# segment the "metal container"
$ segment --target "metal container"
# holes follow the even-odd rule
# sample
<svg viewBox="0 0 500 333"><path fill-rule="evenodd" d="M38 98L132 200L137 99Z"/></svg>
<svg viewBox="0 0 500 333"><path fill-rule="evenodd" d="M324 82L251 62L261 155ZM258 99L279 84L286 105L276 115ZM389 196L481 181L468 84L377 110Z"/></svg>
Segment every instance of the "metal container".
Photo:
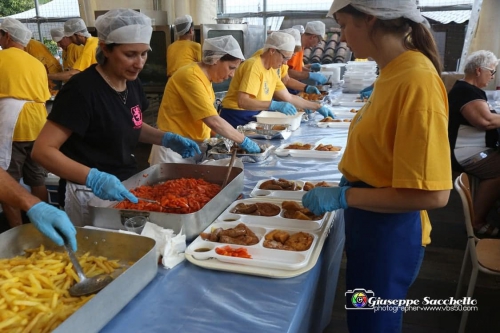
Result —
<svg viewBox="0 0 500 333"><path fill-rule="evenodd" d="M256 154L242 153L238 153L235 155L243 161L241 162L249 162L251 163L260 162L268 158L271 152L275 146L268 144L259 144L260 148L264 151L261 153ZM216 160L223 159L232 157L230 153L226 149L219 147L213 147L206 153L211 157Z"/></svg>
<svg viewBox="0 0 500 333"><path fill-rule="evenodd" d="M217 18L216 20L217 24L241 24L243 20L242 18Z"/></svg>
<svg viewBox="0 0 500 333"><path fill-rule="evenodd" d="M113 208L117 203L94 197L89 203L92 226L114 229L124 229L124 221L133 216L141 215L147 217L149 221L165 228L172 229L178 234L182 228L188 242L197 237L199 233L212 223L221 212L240 195L243 189L244 179L243 169L233 166L229 179L229 183L222 190L199 211L187 214L178 214ZM183 178L201 178L211 183L222 184L228 168L224 166L166 163L160 163L152 166L124 181L123 185L128 189L133 189L139 186L155 184L169 180Z"/></svg>
<svg viewBox="0 0 500 333"><path fill-rule="evenodd" d="M104 256L110 259L117 259L124 265L129 267L125 270L118 270L113 273L114 280L107 286L99 292L89 301L67 319L52 332L61 333L65 332L80 333L98 332L136 295L156 276L158 267L155 246L156 242L150 238L107 231L81 228L77 228L78 256L90 251L92 255ZM63 248L59 247L41 233L31 224L26 224L14 228L0 234L0 258L11 258L18 255L23 255L25 249L35 248L43 245L48 250L64 252ZM130 262L135 262L130 267Z"/></svg>

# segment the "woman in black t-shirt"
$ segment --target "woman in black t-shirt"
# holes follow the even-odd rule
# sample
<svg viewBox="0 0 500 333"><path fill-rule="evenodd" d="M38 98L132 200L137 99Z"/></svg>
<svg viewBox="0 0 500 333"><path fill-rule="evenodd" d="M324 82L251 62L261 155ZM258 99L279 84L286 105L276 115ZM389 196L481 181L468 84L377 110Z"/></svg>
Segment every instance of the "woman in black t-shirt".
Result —
<svg viewBox="0 0 500 333"><path fill-rule="evenodd" d="M160 131L142 122L142 111L148 107L148 102L137 77L146 62L152 30L150 19L145 15L129 9L114 9L96 19L99 42L96 57L99 63L72 77L57 96L47 122L36 141L32 157L47 169L62 178L67 179L65 209L74 224L79 225L88 224L88 216L87 203L94 194L101 199L118 201L126 199L137 203L137 198L128 191L120 182L137 173L133 151L138 142L157 144L170 148L184 157L191 157L201 152L195 142L173 133ZM93 193L77 190L90 188Z"/></svg>
<svg viewBox="0 0 500 333"><path fill-rule="evenodd" d="M486 220L488 213L500 196L500 154L497 149L498 136L497 131L500 126L500 115L490 110L485 93L482 89L494 78L498 61L495 55L489 51L481 50L473 53L467 58L464 71L465 75L464 79L457 81L448 94L449 106L449 124L448 133L452 157L452 164L455 171L464 171L478 178L480 182L474 198L474 209L475 215L473 226L477 235L481 237L494 237L499 235L499 229L488 224Z"/></svg>

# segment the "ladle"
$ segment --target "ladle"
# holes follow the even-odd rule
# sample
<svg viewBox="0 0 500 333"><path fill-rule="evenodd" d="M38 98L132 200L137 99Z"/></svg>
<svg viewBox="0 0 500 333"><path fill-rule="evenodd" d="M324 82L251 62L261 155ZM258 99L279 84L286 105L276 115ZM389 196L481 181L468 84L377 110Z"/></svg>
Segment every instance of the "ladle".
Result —
<svg viewBox="0 0 500 333"><path fill-rule="evenodd" d="M114 280L110 275L101 274L91 278L87 278L83 272L82 268L79 263L70 245L66 241L64 246L80 280L80 281L72 286L69 290L70 296L76 297L83 296L96 293L105 287Z"/></svg>

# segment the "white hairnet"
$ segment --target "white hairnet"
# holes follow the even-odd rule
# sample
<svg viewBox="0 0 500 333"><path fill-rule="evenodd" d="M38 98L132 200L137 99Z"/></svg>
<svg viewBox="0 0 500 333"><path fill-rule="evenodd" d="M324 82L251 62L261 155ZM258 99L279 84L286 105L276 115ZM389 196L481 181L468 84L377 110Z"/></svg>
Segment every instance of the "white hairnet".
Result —
<svg viewBox="0 0 500 333"><path fill-rule="evenodd" d="M179 17L178 17L174 20L175 30L178 36L181 36L187 33L189 30L193 21L191 16L189 15L184 15Z"/></svg>
<svg viewBox="0 0 500 333"><path fill-rule="evenodd" d="M267 38L263 48L265 49L270 48L285 51L293 52L295 48L295 40L293 36L287 33L282 32L274 32L270 34Z"/></svg>
<svg viewBox="0 0 500 333"><path fill-rule="evenodd" d="M225 55L228 54L241 60L245 60L240 47L236 39L230 35L218 37L209 38L204 41L203 48L203 57L202 61L206 64L210 65L214 64L221 58Z"/></svg>
<svg viewBox="0 0 500 333"><path fill-rule="evenodd" d="M77 34L86 37L91 37L90 33L88 31L83 19L79 18L68 19L64 24L64 34L67 38L75 34Z"/></svg>
<svg viewBox="0 0 500 333"><path fill-rule="evenodd" d="M291 28L288 29L280 30L282 32L287 33L293 36L295 41L295 45L297 46L301 46L301 37L300 33L297 29Z"/></svg>
<svg viewBox="0 0 500 333"><path fill-rule="evenodd" d="M325 25L323 22L319 21L309 21L311 22L307 22L305 29L305 33L313 34L314 35L318 35L322 37L322 39L325 34Z"/></svg>
<svg viewBox="0 0 500 333"><path fill-rule="evenodd" d="M116 43L119 44L127 44L140 43L149 45L152 33L151 19L144 14L130 9L113 9L102 15L95 20L95 25L98 34L98 38L108 44Z"/></svg>
<svg viewBox="0 0 500 333"><path fill-rule="evenodd" d="M31 39L32 33L24 24L17 20L12 18L6 17L0 27L0 29L4 31L9 33L11 39L15 42L19 43L25 47Z"/></svg>
<svg viewBox="0 0 500 333"><path fill-rule="evenodd" d="M428 22L421 14L418 8L417 8L415 0L334 0L327 16L332 18L334 13L348 5L352 6L356 9L366 14L374 16L382 20L389 20L403 17L415 22L424 24L428 27L430 26Z"/></svg>
<svg viewBox="0 0 500 333"><path fill-rule="evenodd" d="M304 26L300 25L295 25L293 26L292 27L292 28L298 30L300 34L303 34L305 31Z"/></svg>
<svg viewBox="0 0 500 333"><path fill-rule="evenodd" d="M57 43L57 42L61 41L64 36L64 28L62 27L57 27L59 28L54 28L50 30L50 33L53 41Z"/></svg>

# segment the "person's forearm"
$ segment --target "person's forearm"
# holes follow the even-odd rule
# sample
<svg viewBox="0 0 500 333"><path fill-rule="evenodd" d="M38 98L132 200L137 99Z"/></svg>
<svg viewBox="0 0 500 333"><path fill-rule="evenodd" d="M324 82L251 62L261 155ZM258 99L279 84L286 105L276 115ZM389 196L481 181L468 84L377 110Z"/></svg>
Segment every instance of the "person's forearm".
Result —
<svg viewBox="0 0 500 333"><path fill-rule="evenodd" d="M309 72L307 71L299 71L291 69L288 70L288 74L291 78L301 81L299 80L304 80L309 78Z"/></svg>
<svg viewBox="0 0 500 333"><path fill-rule="evenodd" d="M242 133L239 132L235 129L228 123L225 120L218 116L211 116L203 119L204 123L209 127L216 133L237 143L242 143L245 137Z"/></svg>
<svg viewBox="0 0 500 333"><path fill-rule="evenodd" d="M346 191L346 200L349 207L357 208L370 211L382 213L400 213L413 211L434 209L443 207L447 204L451 190L432 191L413 189L389 188L351 188Z"/></svg>
<svg viewBox="0 0 500 333"><path fill-rule="evenodd" d="M294 95L291 95L291 101L290 101L295 107L305 109L312 110L316 110L320 108L321 106L321 104L319 103L308 101L304 99Z"/></svg>
<svg viewBox="0 0 500 333"><path fill-rule="evenodd" d="M34 205L41 200L32 195L16 181L6 172L2 169L0 169L0 182L3 186L0 186L0 202L4 203L22 210L27 211Z"/></svg>
<svg viewBox="0 0 500 333"><path fill-rule="evenodd" d="M78 184L85 184L90 168L64 155L58 148L54 147L46 146L42 148L37 147L37 140L35 143L32 154L33 159L47 170L62 178Z"/></svg>
<svg viewBox="0 0 500 333"><path fill-rule="evenodd" d="M269 110L269 107L271 103L271 101L262 101L248 97L239 97L238 100L238 106L243 109L246 110Z"/></svg>
<svg viewBox="0 0 500 333"><path fill-rule="evenodd" d="M143 122L141 132L139 138L139 142L153 144L160 145L162 144L162 140L165 133L165 132L155 128Z"/></svg>
<svg viewBox="0 0 500 333"><path fill-rule="evenodd" d="M48 79L50 80L67 81L74 75L80 72L80 71L74 69L70 69L69 71L60 72L58 73L48 74Z"/></svg>
<svg viewBox="0 0 500 333"><path fill-rule="evenodd" d="M290 77L289 78L285 85L287 88L296 90L300 91L304 91L307 85L297 80Z"/></svg>

